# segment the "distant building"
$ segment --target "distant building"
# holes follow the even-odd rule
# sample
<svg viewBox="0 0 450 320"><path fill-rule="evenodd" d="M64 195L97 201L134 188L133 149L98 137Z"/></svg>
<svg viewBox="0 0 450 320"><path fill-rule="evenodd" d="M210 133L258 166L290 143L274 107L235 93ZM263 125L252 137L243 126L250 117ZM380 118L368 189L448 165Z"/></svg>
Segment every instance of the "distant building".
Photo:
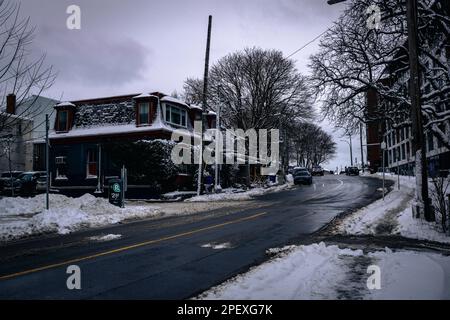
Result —
<svg viewBox="0 0 450 320"><path fill-rule="evenodd" d="M13 93L7 96L6 110L0 112L0 171L22 171L30 169L30 163L26 160L32 158L32 147L28 143L32 138L33 120L16 112L16 97Z"/></svg>
<svg viewBox="0 0 450 320"><path fill-rule="evenodd" d="M32 96L24 100L17 108L17 114L24 114L28 118L33 119L33 127L31 130L31 136L26 143L27 143L27 150L32 150L25 155L25 170L30 171L45 171L45 124L46 114L49 114L49 122L50 124L54 123L56 113L53 107L59 102L56 100L41 96L32 95Z"/></svg>
<svg viewBox="0 0 450 320"><path fill-rule="evenodd" d="M387 147L385 151L385 166L394 172L400 171L401 174L406 174L410 175L414 174L415 164L415 156L413 153L411 125L409 125L410 116L405 116L406 113L399 112L394 122L379 120L372 121L367 124L367 147L368 161L372 170L376 170L382 166L382 153L379 144L384 141ZM438 175L440 170L447 171L450 169L450 150L443 145L429 130L425 130L425 145L428 164L428 169L430 176ZM407 68L408 62L397 59L396 63L387 67L385 71L387 77L383 80L383 84L400 91L404 92L406 98L409 94L409 69ZM370 115L380 103L386 103L391 109L406 110L410 107L384 100L373 90L368 90L366 97L366 103L367 113ZM450 112L450 105L449 101L450 97L446 97L443 102L434 106L437 110L442 111ZM439 123L440 130L450 137L450 119ZM443 56L442 60L448 62L450 57L449 50L441 52ZM430 70L433 70L432 60L422 57ZM425 84L423 94L429 94L431 90L430 84ZM394 73L396 77L387 76ZM399 73L398 70L404 70Z"/></svg>

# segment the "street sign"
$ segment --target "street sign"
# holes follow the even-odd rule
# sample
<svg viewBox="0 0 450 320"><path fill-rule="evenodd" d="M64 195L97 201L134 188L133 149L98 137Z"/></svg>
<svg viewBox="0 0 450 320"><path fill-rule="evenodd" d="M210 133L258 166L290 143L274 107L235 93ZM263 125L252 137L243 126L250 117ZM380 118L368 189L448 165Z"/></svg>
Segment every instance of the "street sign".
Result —
<svg viewBox="0 0 450 320"><path fill-rule="evenodd" d="M123 201L123 184L121 179L113 179L109 180L109 193L108 191L109 198L109 202L114 205L117 206L122 207Z"/></svg>

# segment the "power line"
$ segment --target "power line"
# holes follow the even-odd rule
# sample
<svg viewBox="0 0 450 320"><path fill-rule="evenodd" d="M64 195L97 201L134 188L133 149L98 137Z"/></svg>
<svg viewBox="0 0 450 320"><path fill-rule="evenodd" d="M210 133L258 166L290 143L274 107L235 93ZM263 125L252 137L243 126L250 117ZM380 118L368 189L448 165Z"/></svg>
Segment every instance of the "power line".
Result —
<svg viewBox="0 0 450 320"><path fill-rule="evenodd" d="M287 59L291 57L299 52L305 48L309 45L314 42L323 35L330 29L328 27L327 29L311 40L298 49L296 50L288 56L285 58Z"/></svg>

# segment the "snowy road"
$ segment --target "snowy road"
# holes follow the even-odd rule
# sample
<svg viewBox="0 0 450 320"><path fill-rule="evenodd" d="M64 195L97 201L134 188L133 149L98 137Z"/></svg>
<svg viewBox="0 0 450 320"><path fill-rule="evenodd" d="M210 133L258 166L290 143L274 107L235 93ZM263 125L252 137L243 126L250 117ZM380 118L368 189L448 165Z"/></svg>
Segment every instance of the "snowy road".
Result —
<svg viewBox="0 0 450 320"><path fill-rule="evenodd" d="M300 186L290 190L264 195L251 202L242 201L242 208L222 209L181 217L173 217L150 221L140 221L61 236L54 236L17 242L0 247L0 299L32 298L81 299L180 299L192 297L217 284L267 259L266 250L307 239L314 232L323 227L340 213L364 206L380 196L380 181L376 179L340 176L314 177L314 186ZM76 264L81 268L81 290L67 290L66 281L69 276L66 272L67 266Z"/></svg>

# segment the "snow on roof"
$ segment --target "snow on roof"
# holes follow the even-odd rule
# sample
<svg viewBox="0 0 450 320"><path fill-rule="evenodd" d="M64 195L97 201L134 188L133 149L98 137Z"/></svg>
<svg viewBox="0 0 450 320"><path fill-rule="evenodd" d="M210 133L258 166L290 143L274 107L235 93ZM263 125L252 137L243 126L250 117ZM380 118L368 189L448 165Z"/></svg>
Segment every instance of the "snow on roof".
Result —
<svg viewBox="0 0 450 320"><path fill-rule="evenodd" d="M29 117L21 116L23 115L18 115L2 111L0 111L0 116L4 116L2 117L12 119L17 119L25 121L33 121L33 119Z"/></svg>
<svg viewBox="0 0 450 320"><path fill-rule="evenodd" d="M188 106L191 108L189 109L193 109L202 110L202 107L197 105L192 104Z"/></svg>
<svg viewBox="0 0 450 320"><path fill-rule="evenodd" d="M216 115L216 112L212 111L208 111L208 115Z"/></svg>
<svg viewBox="0 0 450 320"><path fill-rule="evenodd" d="M172 132L174 129L162 123L154 124L150 126L137 126L133 123L134 124L111 125L103 126L99 126L84 128L77 129L75 128L65 133L58 133L52 132L49 139L70 138L74 137L97 136L115 134L127 133L144 132L152 132L162 130Z"/></svg>
<svg viewBox="0 0 450 320"><path fill-rule="evenodd" d="M75 107L75 105L73 103L69 102L65 101L67 102L62 102L56 105L56 107Z"/></svg>
<svg viewBox="0 0 450 320"><path fill-rule="evenodd" d="M189 106L184 102L176 98L169 96L165 96L160 100L163 102L170 102L180 104L189 108Z"/></svg>
<svg viewBox="0 0 450 320"><path fill-rule="evenodd" d="M132 99L147 98L152 97L156 97L156 96L146 93L141 93L140 95L132 97L134 98Z"/></svg>

